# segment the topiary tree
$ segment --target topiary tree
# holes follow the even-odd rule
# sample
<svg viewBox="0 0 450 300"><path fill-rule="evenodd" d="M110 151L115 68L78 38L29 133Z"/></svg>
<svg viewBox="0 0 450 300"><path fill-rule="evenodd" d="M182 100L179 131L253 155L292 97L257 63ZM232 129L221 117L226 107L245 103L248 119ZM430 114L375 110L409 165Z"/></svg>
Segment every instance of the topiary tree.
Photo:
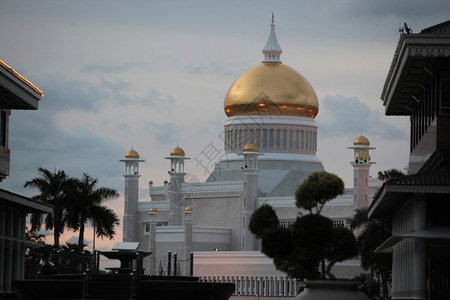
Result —
<svg viewBox="0 0 450 300"><path fill-rule="evenodd" d="M297 207L307 210L311 213L315 213L313 211L314 208L316 214L320 214L326 202L337 197L339 195L343 194L344 190L344 182L336 175L324 171L322 172L317 172L310 175L297 189L295 195Z"/></svg>
<svg viewBox="0 0 450 300"><path fill-rule="evenodd" d="M321 277L335 278L330 271L333 265L337 262L357 256L356 240L351 230L347 228L339 227L334 228L331 220L319 214L326 202L343 193L344 189L344 184L338 176L325 172L313 173L296 191L296 203L297 207L305 209L311 213L297 218L292 228L285 228L279 227L279 221L273 208L266 204L257 209L252 215L248 229L258 238L262 240L262 252L273 259L276 267L290 276L301 279L305 278L314 279ZM319 273L320 263L323 267ZM327 259L328 264L324 265Z"/></svg>

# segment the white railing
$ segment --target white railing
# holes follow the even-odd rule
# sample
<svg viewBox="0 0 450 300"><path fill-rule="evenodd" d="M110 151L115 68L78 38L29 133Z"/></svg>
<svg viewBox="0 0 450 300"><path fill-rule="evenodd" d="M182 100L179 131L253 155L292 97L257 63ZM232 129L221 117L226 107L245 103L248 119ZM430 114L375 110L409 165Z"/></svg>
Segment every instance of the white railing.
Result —
<svg viewBox="0 0 450 300"><path fill-rule="evenodd" d="M235 283L235 291L233 295L246 296L280 296L291 297L296 296L303 282L284 276L199 276L199 280L203 282L218 282Z"/></svg>

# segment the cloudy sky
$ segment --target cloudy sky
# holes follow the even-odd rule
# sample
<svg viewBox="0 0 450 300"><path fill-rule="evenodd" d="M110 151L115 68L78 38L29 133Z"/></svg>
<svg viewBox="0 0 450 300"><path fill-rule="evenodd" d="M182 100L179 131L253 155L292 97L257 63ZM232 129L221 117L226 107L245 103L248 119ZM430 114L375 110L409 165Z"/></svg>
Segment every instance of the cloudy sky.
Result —
<svg viewBox="0 0 450 300"><path fill-rule="evenodd" d="M323 162L326 170L338 174L351 187L352 169L349 163L353 154L347 148L362 131L377 149L371 155L376 164L370 169L373 177L378 171L393 167L403 169L407 164L409 130L409 119L402 117L384 117L380 95L399 36L399 23L406 22L414 32L447 20L450 9L450 1L389 0L369 1L354 0L332 1L55 1L2 1L0 12L0 58L45 92L38 111L13 111L10 125L11 175L0 187L31 197L36 191L23 189L23 182L37 176L37 167L66 171L71 176L79 177L85 172L100 179L100 185L113 187L123 194L123 166L119 161L132 146L146 162L141 165L141 199L149 199L147 189L149 180L160 186L168 177L169 163L164 158L178 143L190 158L200 158L204 149L209 146L223 147L221 135L226 117L223 111L223 99L232 82L244 71L260 63L263 57L261 51L268 37L271 13L275 13L276 33L283 52L282 61L304 75L314 87L320 102L320 110L316 120L319 127L318 156ZM190 160L185 170L202 181L209 171ZM122 217L123 200L110 202Z"/></svg>

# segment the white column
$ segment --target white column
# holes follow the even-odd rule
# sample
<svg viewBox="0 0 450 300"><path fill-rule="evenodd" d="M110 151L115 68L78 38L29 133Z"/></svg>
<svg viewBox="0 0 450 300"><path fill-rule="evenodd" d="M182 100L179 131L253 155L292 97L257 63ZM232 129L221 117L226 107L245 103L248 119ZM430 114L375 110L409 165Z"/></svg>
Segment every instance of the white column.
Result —
<svg viewBox="0 0 450 300"><path fill-rule="evenodd" d="M3 294L4 290L5 266L5 240L3 237L4 235L5 237L6 207L5 205L0 205L0 294Z"/></svg>
<svg viewBox="0 0 450 300"><path fill-rule="evenodd" d="M193 212L191 211L185 211L184 220L184 233L185 237L184 244L184 258L185 256L184 275L189 277L190 273L190 254L193 250L193 247L192 243L193 239L193 227L192 216Z"/></svg>
<svg viewBox="0 0 450 300"><path fill-rule="evenodd" d="M149 252L151 252L149 259L149 266L148 264L149 275L153 275L155 274L156 262L156 247L155 243L156 231L156 218L157 212L149 212L150 217L149 228Z"/></svg>
<svg viewBox="0 0 450 300"><path fill-rule="evenodd" d="M414 266L414 279L413 277L414 285L414 291L413 291L415 299L425 299L426 283L426 239L415 239L414 242L413 256ZM414 223L415 230L426 230L426 200L424 195L416 195L415 199L414 212Z"/></svg>

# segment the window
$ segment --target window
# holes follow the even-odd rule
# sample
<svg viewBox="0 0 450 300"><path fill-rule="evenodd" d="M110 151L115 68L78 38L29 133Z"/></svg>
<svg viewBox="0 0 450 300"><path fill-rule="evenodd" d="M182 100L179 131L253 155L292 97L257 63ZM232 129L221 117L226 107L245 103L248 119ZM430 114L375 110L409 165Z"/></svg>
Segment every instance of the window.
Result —
<svg viewBox="0 0 450 300"><path fill-rule="evenodd" d="M7 134L6 133L7 127L7 114L6 112L2 110L0 114L0 145L4 147L6 147L7 146L6 139Z"/></svg>
<svg viewBox="0 0 450 300"><path fill-rule="evenodd" d="M339 220L333 220L333 227L345 227L345 220L341 220L343 219Z"/></svg>
<svg viewBox="0 0 450 300"><path fill-rule="evenodd" d="M144 226L144 234L148 234L150 230L150 224L149 223L145 223Z"/></svg>
<svg viewBox="0 0 450 300"><path fill-rule="evenodd" d="M450 71L444 71L446 72L441 72L440 77L440 114L443 115L450 115Z"/></svg>

